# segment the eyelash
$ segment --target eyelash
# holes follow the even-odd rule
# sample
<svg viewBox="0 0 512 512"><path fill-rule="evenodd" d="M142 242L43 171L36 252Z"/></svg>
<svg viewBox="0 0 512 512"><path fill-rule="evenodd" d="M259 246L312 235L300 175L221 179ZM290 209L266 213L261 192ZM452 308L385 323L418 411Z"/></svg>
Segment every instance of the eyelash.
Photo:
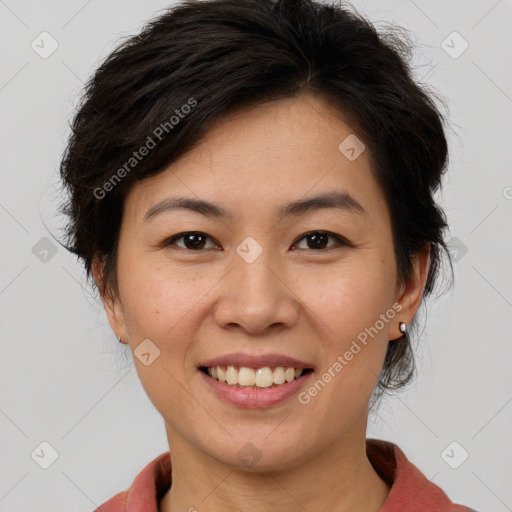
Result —
<svg viewBox="0 0 512 512"><path fill-rule="evenodd" d="M310 231L298 238L294 245L295 245L308 236L314 234L322 234L335 239L338 244L336 245L321 249L298 249L301 250L308 250L316 252L320 252L345 246L346 247L353 247L353 245L345 238L328 231L320 230L313 230L315 231ZM203 232L193 231L188 231L173 236L165 241L163 245L167 247L175 244L175 241L183 238L188 235L198 235L213 240L213 239ZM189 252L203 252L203 248L198 250L177 246L179 248Z"/></svg>

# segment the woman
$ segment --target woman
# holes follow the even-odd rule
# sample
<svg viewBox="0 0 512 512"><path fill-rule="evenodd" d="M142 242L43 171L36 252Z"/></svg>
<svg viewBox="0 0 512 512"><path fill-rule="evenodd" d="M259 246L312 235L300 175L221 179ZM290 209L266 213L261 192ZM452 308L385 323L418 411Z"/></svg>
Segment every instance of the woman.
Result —
<svg viewBox="0 0 512 512"><path fill-rule="evenodd" d="M69 192L69 249L80 257L101 294L110 325L122 343L129 344L142 385L164 420L170 450L149 463L129 488L99 507L99 511L153 512L223 510L458 511L470 509L452 503L440 488L427 480L395 444L366 438L367 415L384 391L403 387L413 376L410 330L422 300L432 292L444 253L445 216L433 198L446 167L447 147L441 116L429 95L413 82L406 60L408 45L392 36L378 35L371 23L345 8L323 5L310 1L231 0L187 1L159 17L112 53L89 81L60 170Z"/></svg>

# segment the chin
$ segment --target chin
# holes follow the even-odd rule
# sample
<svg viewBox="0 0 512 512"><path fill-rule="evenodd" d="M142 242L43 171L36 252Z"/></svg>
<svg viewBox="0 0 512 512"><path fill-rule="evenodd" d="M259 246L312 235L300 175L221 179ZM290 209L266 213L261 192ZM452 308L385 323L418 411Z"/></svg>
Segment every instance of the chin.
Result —
<svg viewBox="0 0 512 512"><path fill-rule="evenodd" d="M294 439L290 434L280 435L267 428L263 431L260 427L257 432L250 432L246 434L225 438L226 445L217 444L207 450L215 459L237 470L253 472L274 471L286 470L297 465L304 456L305 440ZM301 453L297 452L297 445L302 447Z"/></svg>

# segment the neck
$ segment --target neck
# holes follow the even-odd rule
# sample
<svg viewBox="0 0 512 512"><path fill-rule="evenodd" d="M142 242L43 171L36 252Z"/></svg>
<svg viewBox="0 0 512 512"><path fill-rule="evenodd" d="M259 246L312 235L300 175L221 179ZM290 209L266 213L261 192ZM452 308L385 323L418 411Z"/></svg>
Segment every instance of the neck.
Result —
<svg viewBox="0 0 512 512"><path fill-rule="evenodd" d="M254 472L235 469L197 450L166 426L172 458L172 485L160 503L160 512L171 512L179 510L198 510L207 509L213 512L219 512L249 509L253 512L271 512L285 510L295 512L326 510L341 512L360 510L367 512L380 512L389 493L390 489L374 470L366 455L366 418L364 418L364 428L358 425L327 449L302 463L285 470Z"/></svg>

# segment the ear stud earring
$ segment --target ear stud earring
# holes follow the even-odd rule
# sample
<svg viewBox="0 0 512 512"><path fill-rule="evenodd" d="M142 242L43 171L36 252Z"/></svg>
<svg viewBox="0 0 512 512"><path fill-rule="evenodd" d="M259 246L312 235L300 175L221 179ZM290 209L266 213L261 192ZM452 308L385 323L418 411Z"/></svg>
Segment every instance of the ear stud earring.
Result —
<svg viewBox="0 0 512 512"><path fill-rule="evenodd" d="M407 324L404 322L399 322L399 330L402 334L406 334L407 332Z"/></svg>

